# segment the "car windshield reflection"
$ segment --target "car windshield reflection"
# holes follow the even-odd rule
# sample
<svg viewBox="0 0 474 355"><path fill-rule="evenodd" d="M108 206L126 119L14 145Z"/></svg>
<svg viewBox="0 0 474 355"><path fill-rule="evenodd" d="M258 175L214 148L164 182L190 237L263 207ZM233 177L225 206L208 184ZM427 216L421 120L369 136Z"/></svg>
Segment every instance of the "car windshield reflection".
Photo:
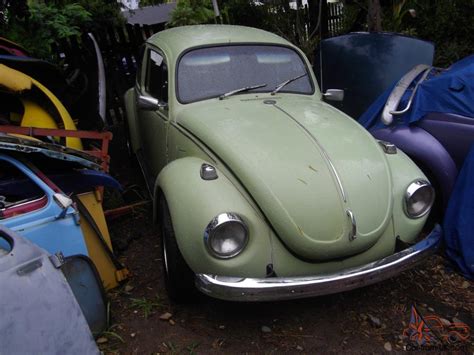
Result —
<svg viewBox="0 0 474 355"><path fill-rule="evenodd" d="M242 88L256 86L262 83L268 83L263 87L257 88L251 92L271 92L280 84L286 80L304 74L302 78L287 84L280 92L303 94L313 94L313 86L305 64L299 54L292 49L278 46L258 45L234 45L195 49L182 56L178 68L178 81L177 92L180 103L188 103L221 96L223 94Z"/></svg>

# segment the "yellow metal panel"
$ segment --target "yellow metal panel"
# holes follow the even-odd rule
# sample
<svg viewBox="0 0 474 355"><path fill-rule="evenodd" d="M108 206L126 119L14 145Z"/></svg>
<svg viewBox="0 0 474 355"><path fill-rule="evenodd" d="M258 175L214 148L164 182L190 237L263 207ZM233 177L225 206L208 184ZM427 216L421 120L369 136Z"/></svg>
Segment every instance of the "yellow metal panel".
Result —
<svg viewBox="0 0 474 355"><path fill-rule="evenodd" d="M114 264L111 260L99 239L100 237L96 234L91 226L83 216L81 216L81 228L85 237L86 243L90 257L97 268L104 286L106 290L111 289L118 286L117 274L117 270ZM109 233L101 204L97 200L94 192L89 192L77 196L87 209L94 219L105 240L111 251L113 251Z"/></svg>
<svg viewBox="0 0 474 355"><path fill-rule="evenodd" d="M16 70L10 68L0 63L0 85L6 88L11 91L16 92L20 92L26 90L30 90L32 86L32 78L25 74Z"/></svg>
<svg viewBox="0 0 474 355"><path fill-rule="evenodd" d="M39 82L27 75L2 64L0 64L0 85L15 93L19 93L26 90L31 90L33 85L43 92L54 105L58 112L64 125L64 129L69 130L77 130L77 129L70 115L64 106L56 96L52 92ZM44 126L44 114L43 119L35 120L28 118L27 123L22 121L21 125L25 127L54 128L59 128L56 124L52 127L48 126ZM66 137L66 146L72 148L83 150L82 142L79 138L73 137ZM25 105L25 113L28 108Z"/></svg>
<svg viewBox="0 0 474 355"><path fill-rule="evenodd" d="M32 101L28 100L22 100L24 108L24 113L21 122L21 126L32 127L46 128L50 128L54 129L58 127L57 126L53 118L49 114L49 113L36 103Z"/></svg>
<svg viewBox="0 0 474 355"><path fill-rule="evenodd" d="M66 109L60 101L52 92L39 82L32 78L33 84L41 90L51 101L54 104L60 115L66 130L77 130L77 129L70 115ZM71 137L66 137L66 146L72 148L78 149L79 150L83 150L82 142L79 138Z"/></svg>

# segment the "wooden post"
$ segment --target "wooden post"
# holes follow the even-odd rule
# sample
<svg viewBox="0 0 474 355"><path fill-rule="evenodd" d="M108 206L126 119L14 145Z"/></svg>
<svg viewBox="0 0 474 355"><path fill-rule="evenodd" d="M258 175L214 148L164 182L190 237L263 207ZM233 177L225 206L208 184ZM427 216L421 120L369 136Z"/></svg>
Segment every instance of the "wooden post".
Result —
<svg viewBox="0 0 474 355"><path fill-rule="evenodd" d="M327 0L320 0L321 2L321 21L320 25L321 31L321 39L329 37L328 36L328 20L329 16L328 15L328 11Z"/></svg>

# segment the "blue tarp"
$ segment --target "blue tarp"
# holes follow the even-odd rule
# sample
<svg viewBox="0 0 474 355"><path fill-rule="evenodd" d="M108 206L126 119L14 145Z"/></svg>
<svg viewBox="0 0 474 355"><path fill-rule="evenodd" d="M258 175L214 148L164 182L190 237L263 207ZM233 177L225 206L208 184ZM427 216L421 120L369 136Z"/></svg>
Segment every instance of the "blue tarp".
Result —
<svg viewBox="0 0 474 355"><path fill-rule="evenodd" d="M408 125L422 119L426 114L431 112L446 113L451 113L470 117L474 117L474 106L473 102L474 94L474 54L456 63L446 70L439 72L436 69L432 69L426 80L420 84L414 98L411 109L405 114L399 116L393 123ZM384 106L396 82L391 87L384 92L367 110L359 119L359 123L368 129L374 128L383 127L383 123L379 120ZM399 104L399 109L405 107L414 87L414 83L422 76L420 75L408 89Z"/></svg>
<svg viewBox="0 0 474 355"><path fill-rule="evenodd" d="M453 261L460 270L463 275L474 281L474 183L474 144L465 160L457 180L449 201L444 220L444 235L445 239L447 256Z"/></svg>

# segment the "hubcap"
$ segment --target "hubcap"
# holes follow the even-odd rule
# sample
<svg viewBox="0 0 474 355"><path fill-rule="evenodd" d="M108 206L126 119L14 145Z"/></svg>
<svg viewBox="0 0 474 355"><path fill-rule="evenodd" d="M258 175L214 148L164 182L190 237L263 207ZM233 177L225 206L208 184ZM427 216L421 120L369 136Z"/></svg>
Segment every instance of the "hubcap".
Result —
<svg viewBox="0 0 474 355"><path fill-rule="evenodd" d="M162 234L161 232L163 255L164 266L166 277L169 278L168 260L167 253L166 239L164 233L164 228L162 228Z"/></svg>

